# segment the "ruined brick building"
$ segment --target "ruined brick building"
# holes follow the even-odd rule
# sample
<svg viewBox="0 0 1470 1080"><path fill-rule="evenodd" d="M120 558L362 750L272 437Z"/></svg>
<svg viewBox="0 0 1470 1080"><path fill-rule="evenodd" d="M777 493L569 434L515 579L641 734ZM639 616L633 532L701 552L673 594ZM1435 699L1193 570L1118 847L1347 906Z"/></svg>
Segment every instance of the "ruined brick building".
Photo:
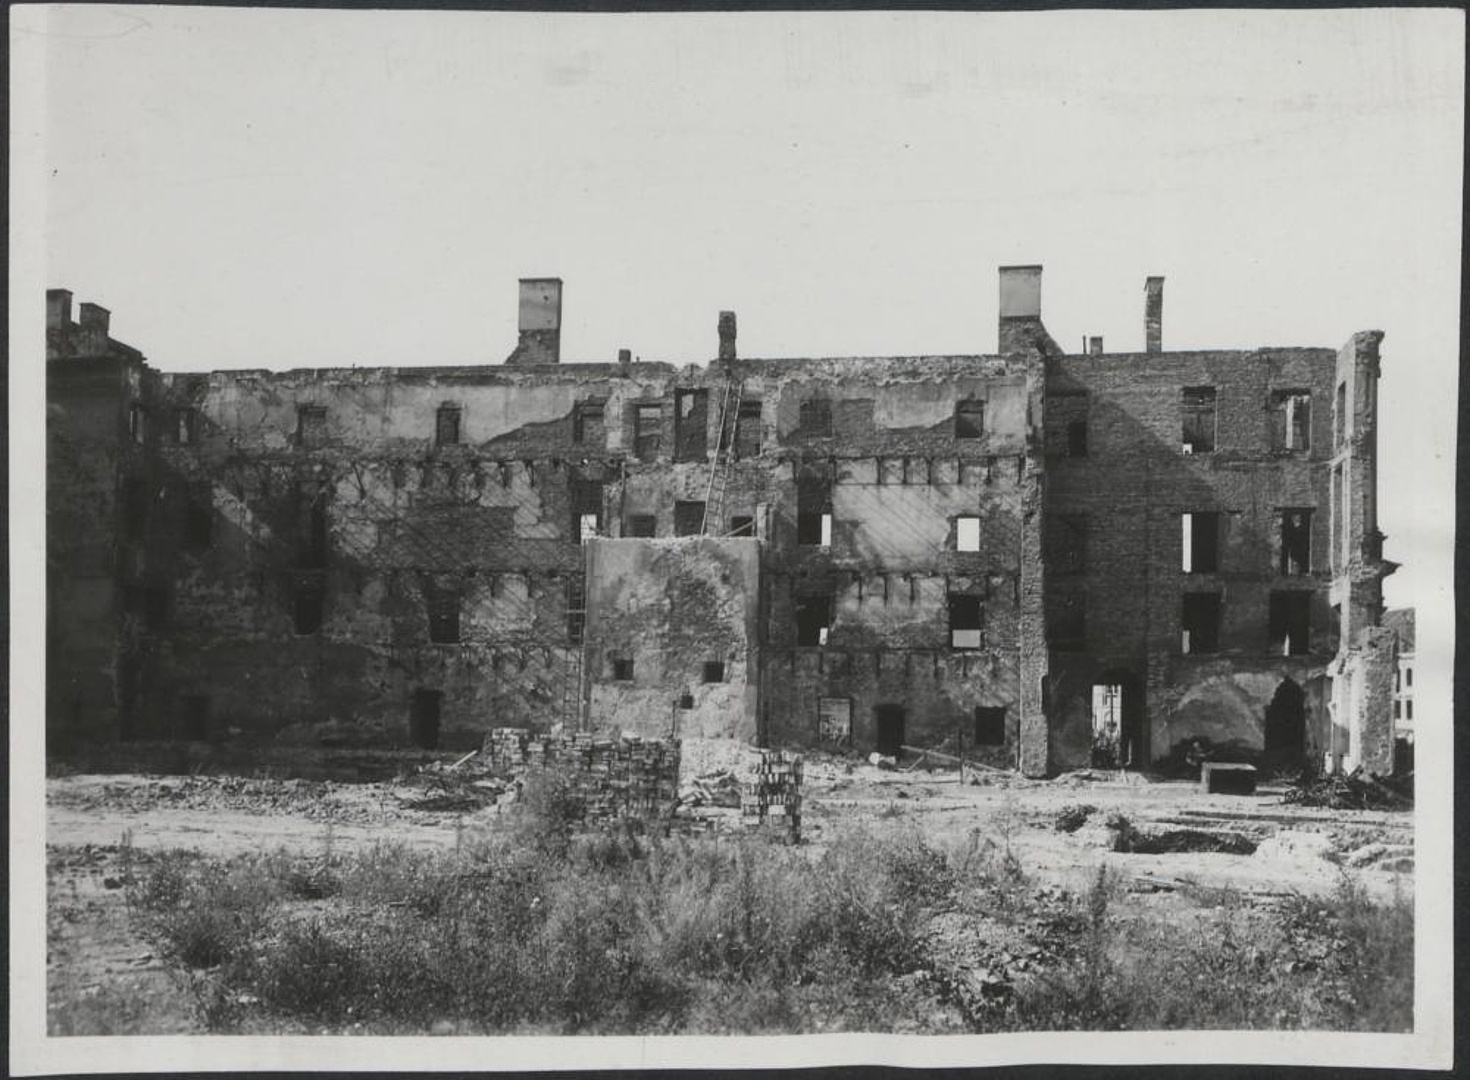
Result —
<svg viewBox="0 0 1470 1080"><path fill-rule="evenodd" d="M1375 422L1379 332L1358 333L1341 349L1163 352L1161 278L1146 282L1144 352L1064 354L1040 321L1040 267L1001 268L998 354L834 359L738 358L734 314L720 313L717 355L698 364L561 362L561 281L521 281L519 342L502 365L167 374L109 336L106 310L48 291L47 724L52 747L109 739L351 739L366 745L475 746L493 726L588 728L722 736L788 747L942 748L1036 776L1102 759L1143 769L1201 738L1273 759L1377 768L1391 762L1394 635L1379 627L1386 563L1375 515Z"/></svg>

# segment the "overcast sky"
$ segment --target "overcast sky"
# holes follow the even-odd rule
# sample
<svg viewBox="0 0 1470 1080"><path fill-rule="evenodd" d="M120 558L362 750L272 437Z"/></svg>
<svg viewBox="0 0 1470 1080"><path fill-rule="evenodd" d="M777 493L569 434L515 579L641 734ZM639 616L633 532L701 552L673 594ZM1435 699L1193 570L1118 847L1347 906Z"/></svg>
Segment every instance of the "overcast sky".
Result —
<svg viewBox="0 0 1470 1080"><path fill-rule="evenodd" d="M621 346L644 358L703 363L715 353L717 311L737 310L742 356L980 353L995 350L996 266L1044 263L1043 318L1065 348L1101 333L1110 351L1141 348L1143 278L1165 275L1164 347L1340 346L1355 329L1384 329L1384 528L1397 558L1425 503L1448 491L1458 333L1463 43L1459 13L1441 11L585 15L286 11L98 6L17 10L18 36L44 29L45 279L112 310L114 332L164 369L501 362L516 343L516 278L549 274L565 278L563 357L610 361Z"/></svg>

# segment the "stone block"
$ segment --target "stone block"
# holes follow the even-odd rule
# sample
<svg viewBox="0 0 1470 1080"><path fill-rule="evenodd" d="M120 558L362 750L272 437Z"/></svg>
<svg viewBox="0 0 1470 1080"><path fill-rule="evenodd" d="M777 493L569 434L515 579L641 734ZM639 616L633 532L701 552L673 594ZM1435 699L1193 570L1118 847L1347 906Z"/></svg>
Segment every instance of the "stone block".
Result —
<svg viewBox="0 0 1470 1080"><path fill-rule="evenodd" d="M1248 795L1256 793L1257 771L1253 765L1245 764L1214 762L1204 762L1201 767L1201 791L1206 793Z"/></svg>

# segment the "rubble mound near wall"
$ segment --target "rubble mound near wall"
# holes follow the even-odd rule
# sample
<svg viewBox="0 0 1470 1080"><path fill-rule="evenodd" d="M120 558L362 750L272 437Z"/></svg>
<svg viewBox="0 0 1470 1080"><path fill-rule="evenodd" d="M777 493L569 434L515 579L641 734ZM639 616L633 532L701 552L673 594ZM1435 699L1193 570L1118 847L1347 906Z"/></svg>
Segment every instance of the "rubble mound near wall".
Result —
<svg viewBox="0 0 1470 1080"><path fill-rule="evenodd" d="M495 728L486 738L481 752L493 770L511 772L550 770L566 781L571 795L582 805L584 823L593 824L629 817L653 817L671 814L678 798L680 743L674 739L651 739L628 735L619 739L597 738L590 733L554 736L519 728Z"/></svg>

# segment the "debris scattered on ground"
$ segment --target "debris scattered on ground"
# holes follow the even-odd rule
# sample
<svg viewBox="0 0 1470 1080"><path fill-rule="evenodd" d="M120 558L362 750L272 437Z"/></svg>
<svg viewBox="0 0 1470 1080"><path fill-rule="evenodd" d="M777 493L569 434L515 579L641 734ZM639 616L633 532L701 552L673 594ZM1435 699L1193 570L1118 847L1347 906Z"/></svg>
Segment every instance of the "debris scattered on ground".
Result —
<svg viewBox="0 0 1470 1080"><path fill-rule="evenodd" d="M1056 831L1074 833L1085 824L1089 816L1097 810L1096 806L1089 804L1072 804L1065 807L1058 813L1054 823Z"/></svg>
<svg viewBox="0 0 1470 1080"><path fill-rule="evenodd" d="M1391 778L1387 780L1369 775L1359 769L1347 774L1339 774L1306 781L1286 792L1283 801L1288 804L1335 809L1381 809L1396 810L1413 808L1412 773L1403 779Z"/></svg>
<svg viewBox="0 0 1470 1080"><path fill-rule="evenodd" d="M690 807L711 806L738 808L741 804L741 781L731 770L720 770L694 778L681 786L679 793L679 805Z"/></svg>
<svg viewBox="0 0 1470 1080"><path fill-rule="evenodd" d="M897 770L897 758L893 756L885 755L874 752L869 755L868 760L869 764L885 770Z"/></svg>

